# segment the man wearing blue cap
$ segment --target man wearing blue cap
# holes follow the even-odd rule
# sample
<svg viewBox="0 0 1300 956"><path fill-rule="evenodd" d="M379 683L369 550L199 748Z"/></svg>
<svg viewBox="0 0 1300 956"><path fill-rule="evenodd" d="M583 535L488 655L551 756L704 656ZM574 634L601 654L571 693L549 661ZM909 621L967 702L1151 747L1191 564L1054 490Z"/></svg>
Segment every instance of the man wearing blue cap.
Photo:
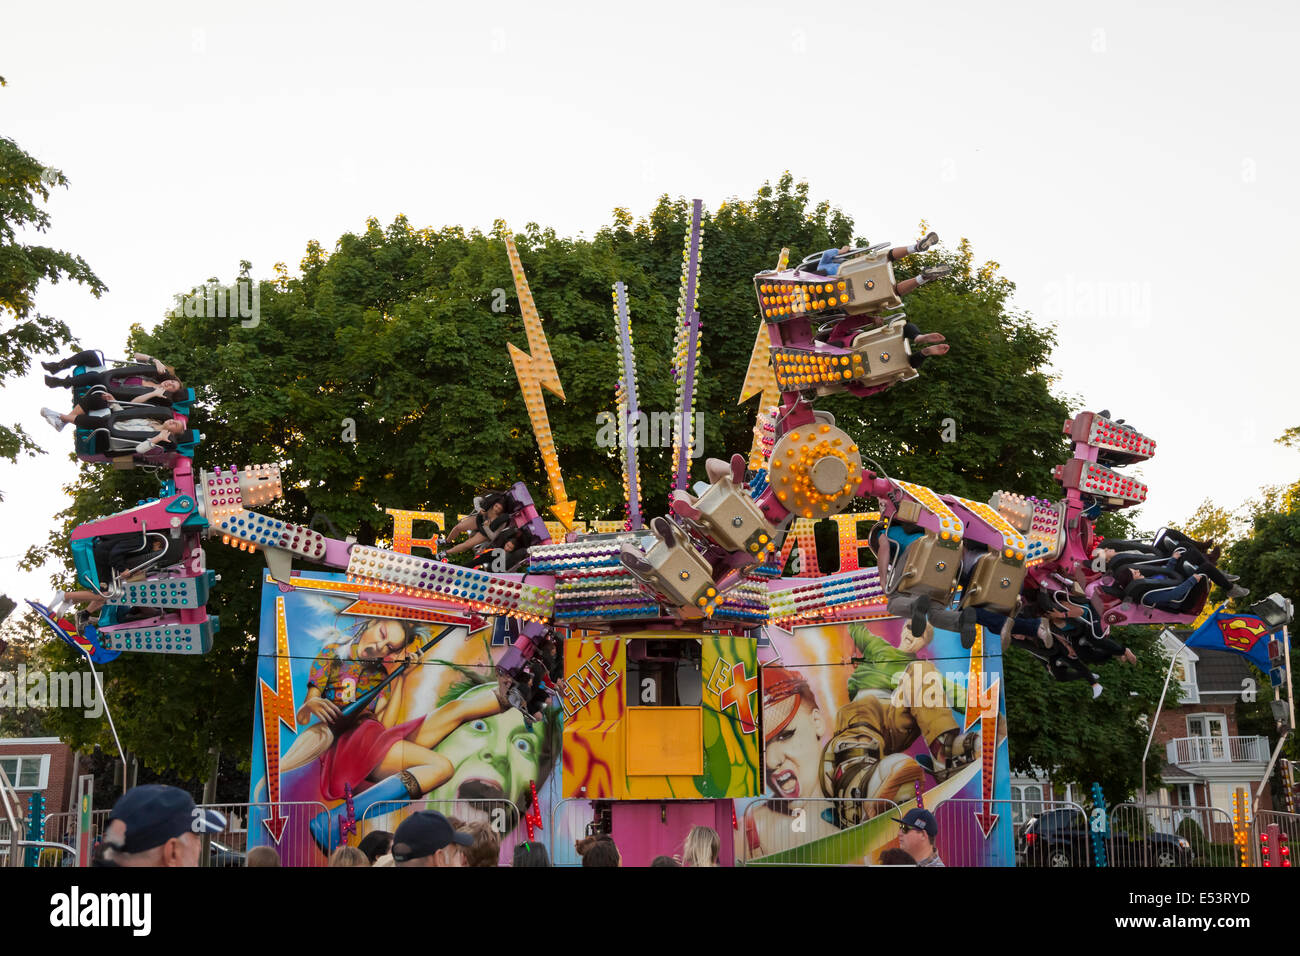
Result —
<svg viewBox="0 0 1300 956"><path fill-rule="evenodd" d="M894 818L899 824L899 846L912 857L918 866L944 866L935 846L938 833L937 821L929 811L917 808L909 811L900 819Z"/></svg>
<svg viewBox="0 0 1300 956"><path fill-rule="evenodd" d="M221 833L227 825L223 814L196 806L189 794L175 787L163 785L143 785L127 791L113 807L101 846L103 855L96 865L127 867L199 867L202 850L201 833Z"/></svg>
<svg viewBox="0 0 1300 956"><path fill-rule="evenodd" d="M465 853L459 848L473 845L473 835L456 830L444 816L432 811L418 811L409 816L399 824L393 836L391 851L395 865L399 867L445 867L465 865Z"/></svg>

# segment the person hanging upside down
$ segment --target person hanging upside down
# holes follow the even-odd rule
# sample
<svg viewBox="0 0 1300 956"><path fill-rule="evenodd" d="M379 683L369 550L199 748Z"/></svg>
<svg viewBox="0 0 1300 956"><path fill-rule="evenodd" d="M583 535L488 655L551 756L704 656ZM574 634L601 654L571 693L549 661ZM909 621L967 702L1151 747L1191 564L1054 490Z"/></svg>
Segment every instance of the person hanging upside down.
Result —
<svg viewBox="0 0 1300 956"><path fill-rule="evenodd" d="M1175 529L1162 529L1152 543L1131 540L1105 541L1099 552L1105 568L1117 571L1124 566L1137 565L1144 575L1150 575L1156 562L1165 573L1177 573L1181 578L1197 573L1204 574L1216 585L1228 592L1230 598L1245 597L1250 592L1239 585L1237 576L1227 574L1216 567L1221 551L1211 542L1200 542Z"/></svg>
<svg viewBox="0 0 1300 956"><path fill-rule="evenodd" d="M152 429L152 436L142 439L135 448L137 454L146 454L156 447L162 447L169 449L174 446L174 439L186 430L182 423L174 419L162 422L146 419L127 419L114 422L114 428L130 432L148 433ZM88 427L79 423L77 427Z"/></svg>
<svg viewBox="0 0 1300 956"><path fill-rule="evenodd" d="M64 359L40 363L45 370L53 374L81 365L89 370L104 371L107 367L102 352L95 350L84 350ZM178 378L174 368L144 353L134 353L133 362L151 365L153 373L160 378Z"/></svg>
<svg viewBox="0 0 1300 956"><path fill-rule="evenodd" d="M95 562L101 588L107 588L115 575L128 582L143 579L143 572L123 573L144 562L146 555L165 549L164 542L156 538L151 538L147 547L142 547L137 536L124 535L114 540L96 543L93 547ZM54 619L62 609L74 604L84 604L86 612L93 613L101 609L107 601L105 595L96 591L80 589L69 591L55 591L48 605L50 616Z"/></svg>
<svg viewBox="0 0 1300 956"><path fill-rule="evenodd" d="M160 398L167 404L186 400L189 394L180 380L174 377L166 378L157 375L152 364L120 368L90 371L62 379L48 375L44 377L47 387L88 388L99 386L105 388L117 398L135 400L141 389L146 393L155 395L154 402ZM128 378L139 378L140 386L124 386L122 381Z"/></svg>
<svg viewBox="0 0 1300 956"><path fill-rule="evenodd" d="M60 413L47 407L41 409L42 416L57 431L61 431L68 424L76 424L81 417L91 412L106 410L116 412L132 405L148 405L152 407L171 404L169 396L174 395L174 389L167 386L180 385L174 381L161 384L129 401L116 401L106 389L96 388L88 392L79 399L70 412ZM105 422L99 419L92 419L96 424L78 424L78 427L94 428L103 426Z"/></svg>

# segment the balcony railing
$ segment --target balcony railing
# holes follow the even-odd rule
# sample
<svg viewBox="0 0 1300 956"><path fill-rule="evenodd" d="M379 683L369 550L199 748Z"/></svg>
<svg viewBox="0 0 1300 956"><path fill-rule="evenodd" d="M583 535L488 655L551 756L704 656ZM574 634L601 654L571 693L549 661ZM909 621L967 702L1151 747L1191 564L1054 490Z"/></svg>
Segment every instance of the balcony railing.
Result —
<svg viewBox="0 0 1300 956"><path fill-rule="evenodd" d="M1203 764L1247 762L1267 763L1270 755L1268 738L1259 736L1215 737L1188 737L1171 739L1167 744L1167 759L1169 763L1181 766Z"/></svg>

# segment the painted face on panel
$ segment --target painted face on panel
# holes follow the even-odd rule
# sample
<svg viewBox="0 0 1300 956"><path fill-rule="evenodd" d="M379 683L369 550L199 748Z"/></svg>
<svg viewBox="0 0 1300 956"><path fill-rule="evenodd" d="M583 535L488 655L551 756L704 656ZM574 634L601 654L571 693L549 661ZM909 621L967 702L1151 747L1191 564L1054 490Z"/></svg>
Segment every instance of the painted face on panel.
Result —
<svg viewBox="0 0 1300 956"><path fill-rule="evenodd" d="M382 659L396 653L406 646L408 638L407 632L400 622L391 620L373 620L364 628L357 641L357 656L362 659Z"/></svg>
<svg viewBox="0 0 1300 956"><path fill-rule="evenodd" d="M769 788L776 795L789 798L822 796L819 781L820 776L822 741L825 729L820 710L801 700L797 711L788 724L766 743L765 756Z"/></svg>
<svg viewBox="0 0 1300 956"><path fill-rule="evenodd" d="M545 730L545 722L534 722L532 731L526 730L521 713L514 709L495 716L471 720L460 726L436 747L437 752L452 761L456 769L450 780L429 795L436 800L465 799L506 799L518 804L528 791L530 782L543 783L539 778Z"/></svg>

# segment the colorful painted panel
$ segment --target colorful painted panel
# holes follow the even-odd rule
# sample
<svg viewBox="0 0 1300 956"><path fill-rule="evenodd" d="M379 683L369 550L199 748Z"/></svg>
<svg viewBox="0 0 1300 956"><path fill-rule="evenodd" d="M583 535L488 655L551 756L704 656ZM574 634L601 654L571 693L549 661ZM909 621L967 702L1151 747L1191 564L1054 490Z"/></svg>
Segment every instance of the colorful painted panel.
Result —
<svg viewBox="0 0 1300 956"><path fill-rule="evenodd" d="M759 690L755 641L746 637L706 636L685 632L646 631L623 634L617 638L571 639L565 642L566 689L562 697L565 713L563 740L563 790L566 797L657 800L744 797L760 794L758 726ZM698 658L685 654L678 679L689 685L692 675L699 702L659 699L653 678L638 681L630 690L637 695L638 713L653 709L639 705L662 704L664 710L698 711L699 747L681 747L655 758L684 759L693 752L702 753L702 773L648 773L645 753L629 767L629 747L637 744L636 730L629 734L629 676L633 663L627 649L635 642L690 641L698 646Z"/></svg>
<svg viewBox="0 0 1300 956"><path fill-rule="evenodd" d="M441 621L406 621L344 613L354 605L358 587L337 574L302 574L287 591L264 578L250 803L275 803L280 809L270 816L257 809L248 822L250 844L277 844L283 859L300 864L319 863L342 841L354 846L369 830L393 830L410 809L428 807L469 822L480 820L492 826L502 838L501 860L510 861L515 844L526 839L531 786L536 783L543 825L559 796L558 773L553 772L560 744L558 706L530 726L516 709L503 712L495 694L495 663L509 646L499 636L495 644L492 618L483 626L449 614Z"/></svg>
<svg viewBox="0 0 1300 956"><path fill-rule="evenodd" d="M930 629L918 640L899 618L886 619L799 628L794 633L769 627L762 648L764 762L766 799L746 802L737 854L751 862L844 864L880 861L882 851L898 845L897 817L921 802L939 821L938 852L947 865L1014 865L1012 822L995 801L1009 799L1009 771L998 642L979 639L973 649L964 651L956 634Z"/></svg>

